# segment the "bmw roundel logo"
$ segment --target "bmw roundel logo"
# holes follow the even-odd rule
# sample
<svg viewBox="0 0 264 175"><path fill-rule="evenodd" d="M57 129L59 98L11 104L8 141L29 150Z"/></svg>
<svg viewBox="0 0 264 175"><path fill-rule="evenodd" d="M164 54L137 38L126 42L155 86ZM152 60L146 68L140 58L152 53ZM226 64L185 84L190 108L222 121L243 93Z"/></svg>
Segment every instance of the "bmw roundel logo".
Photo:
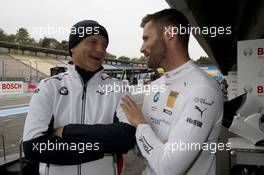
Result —
<svg viewBox="0 0 264 175"><path fill-rule="evenodd" d="M251 94L253 90L253 87L249 85L245 85L247 86L243 86L245 87L243 88L245 93Z"/></svg>
<svg viewBox="0 0 264 175"><path fill-rule="evenodd" d="M68 89L65 87L61 87L59 91L60 94L63 95L68 95Z"/></svg>
<svg viewBox="0 0 264 175"><path fill-rule="evenodd" d="M253 54L253 52L251 48L245 48L243 52L244 56L249 57Z"/></svg>
<svg viewBox="0 0 264 175"><path fill-rule="evenodd" d="M154 95L153 100L155 102L157 102L159 100L160 92L158 92Z"/></svg>

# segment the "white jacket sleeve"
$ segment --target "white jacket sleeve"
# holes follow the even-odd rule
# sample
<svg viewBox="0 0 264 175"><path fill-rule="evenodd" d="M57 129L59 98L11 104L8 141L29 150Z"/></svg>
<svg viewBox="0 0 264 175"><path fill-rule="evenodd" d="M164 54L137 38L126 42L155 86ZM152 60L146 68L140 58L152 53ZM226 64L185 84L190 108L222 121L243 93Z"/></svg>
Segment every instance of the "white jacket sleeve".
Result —
<svg viewBox="0 0 264 175"><path fill-rule="evenodd" d="M161 175L177 175L184 174L195 160L201 150L194 148L180 147L180 144L198 144L202 145L207 139L219 115L221 99L212 88L205 86L201 86L192 90L183 102L179 100L176 104L183 103L183 108L178 111L173 111L173 115L177 115L178 120L173 122L168 136L168 140L164 143L159 139L149 125L145 124L140 124L137 129L136 134L137 143L142 154L147 160L149 164L156 174ZM197 99L203 99L211 104L202 103Z"/></svg>
<svg viewBox="0 0 264 175"><path fill-rule="evenodd" d="M39 85L37 89L35 91L31 99L29 111L26 119L24 128L23 141L27 141L37 137L41 136L43 132L47 131L49 123L50 123L52 117L53 111L53 97L54 99L53 89L49 89L48 84L50 82L45 82L45 80L42 80Z"/></svg>
<svg viewBox="0 0 264 175"><path fill-rule="evenodd" d="M125 95L129 95L129 93L125 91L123 91L121 92L115 92L113 93L117 93L118 100L119 102L117 103L116 112L116 117L118 118L119 122L121 122L126 123L131 125L126 116L122 108L121 107L122 100L121 100ZM124 90L125 84L122 82L118 82L118 85L121 87L118 89L122 89Z"/></svg>
<svg viewBox="0 0 264 175"><path fill-rule="evenodd" d="M126 123L131 125L126 116L123 110L124 109L122 109L120 104L122 103L121 98L125 96L123 95L122 95L116 109L116 117L118 118L119 122L121 122Z"/></svg>

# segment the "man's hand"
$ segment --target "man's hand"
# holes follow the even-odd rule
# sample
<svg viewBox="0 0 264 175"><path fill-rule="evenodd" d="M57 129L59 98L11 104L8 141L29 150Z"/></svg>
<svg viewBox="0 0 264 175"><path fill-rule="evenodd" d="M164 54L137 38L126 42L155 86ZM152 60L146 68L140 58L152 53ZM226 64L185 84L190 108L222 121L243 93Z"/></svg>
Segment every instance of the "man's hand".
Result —
<svg viewBox="0 0 264 175"><path fill-rule="evenodd" d="M134 101L132 100L127 96L126 96L122 98L122 102L121 106L127 117L129 121L133 126L137 127L137 125L141 124L146 123L145 119L140 109L138 109L138 108Z"/></svg>
<svg viewBox="0 0 264 175"><path fill-rule="evenodd" d="M63 128L54 128L53 131L53 135L55 135L61 137L62 137Z"/></svg>

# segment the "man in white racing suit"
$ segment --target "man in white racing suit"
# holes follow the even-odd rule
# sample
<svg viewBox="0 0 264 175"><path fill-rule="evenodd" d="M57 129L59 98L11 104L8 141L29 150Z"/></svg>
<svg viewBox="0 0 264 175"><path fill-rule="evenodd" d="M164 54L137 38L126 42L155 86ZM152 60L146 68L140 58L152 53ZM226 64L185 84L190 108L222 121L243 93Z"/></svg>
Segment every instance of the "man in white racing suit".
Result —
<svg viewBox="0 0 264 175"><path fill-rule="evenodd" d="M113 175L121 173L116 167L118 155L125 153L135 145L135 128L129 124L119 104L123 93L112 92L109 88L117 84L122 86L121 82L111 79L108 75L104 74L102 65L108 44L108 35L105 28L95 21L89 20L84 20L76 24L72 27L69 39L69 50L73 63L68 66L68 71L41 81L30 102L30 109L25 124L23 138L23 145L25 156L27 159L39 162L39 173L42 175L100 175L104 174Z"/></svg>
<svg viewBox="0 0 264 175"><path fill-rule="evenodd" d="M223 102L221 90L216 81L198 67L190 60L188 52L188 46L189 34L176 34L176 29L180 26L185 27L189 26L188 21L181 12L174 9L166 9L161 11L147 16L143 18L141 25L144 29L143 34L143 43L141 51L146 56L149 67L155 69L161 67L165 70L165 74L158 79L152 82L151 86L157 86L164 91L153 92L149 95L145 95L142 110L138 109L135 103L127 96L122 99L123 103L121 105L129 120L137 128L136 133L136 140L141 153L146 160L147 164L143 174L146 175L180 175L184 174L193 175L214 175L216 172L216 163L215 148L219 136L223 114Z"/></svg>

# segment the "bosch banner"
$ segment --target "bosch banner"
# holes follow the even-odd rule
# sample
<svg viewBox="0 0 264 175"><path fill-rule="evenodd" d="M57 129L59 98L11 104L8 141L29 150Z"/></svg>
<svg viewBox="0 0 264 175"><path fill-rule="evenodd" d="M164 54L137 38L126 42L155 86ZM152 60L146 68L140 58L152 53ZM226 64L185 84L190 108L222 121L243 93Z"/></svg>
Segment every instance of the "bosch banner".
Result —
<svg viewBox="0 0 264 175"><path fill-rule="evenodd" d="M246 92L248 93L246 102L243 109L241 109L241 114L248 115L254 113L264 113L264 39L260 39L256 40L238 41L238 56L237 60L238 68L238 75L237 73L238 81L238 86L239 94Z"/></svg>
<svg viewBox="0 0 264 175"><path fill-rule="evenodd" d="M22 94L23 92L23 82L21 81L3 81L1 82L0 83L0 95L5 95L18 94Z"/></svg>

